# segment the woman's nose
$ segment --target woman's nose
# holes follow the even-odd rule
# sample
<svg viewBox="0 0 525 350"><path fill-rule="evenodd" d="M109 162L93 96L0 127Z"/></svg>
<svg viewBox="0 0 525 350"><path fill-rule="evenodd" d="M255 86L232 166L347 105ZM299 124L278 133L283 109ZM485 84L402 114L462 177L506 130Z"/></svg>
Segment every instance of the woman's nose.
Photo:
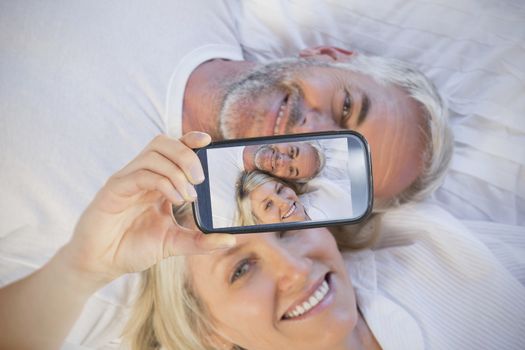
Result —
<svg viewBox="0 0 525 350"><path fill-rule="evenodd" d="M274 261L277 265L275 270L278 274L277 278L278 288L282 293L291 293L303 290L309 279L311 273L312 263L307 257L296 255L288 249L282 249L279 255L275 257Z"/></svg>
<svg viewBox="0 0 525 350"><path fill-rule="evenodd" d="M281 212L281 217L289 210L293 203L283 191L277 196L276 200L275 200L279 208L280 214Z"/></svg>

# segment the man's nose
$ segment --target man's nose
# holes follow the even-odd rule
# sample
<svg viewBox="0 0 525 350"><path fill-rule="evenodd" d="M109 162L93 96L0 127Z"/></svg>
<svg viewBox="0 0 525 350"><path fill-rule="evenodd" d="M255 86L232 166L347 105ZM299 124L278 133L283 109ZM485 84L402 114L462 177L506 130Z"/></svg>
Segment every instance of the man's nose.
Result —
<svg viewBox="0 0 525 350"><path fill-rule="evenodd" d="M291 159L288 154L279 153L278 157L277 158L277 168L280 168L289 167Z"/></svg>

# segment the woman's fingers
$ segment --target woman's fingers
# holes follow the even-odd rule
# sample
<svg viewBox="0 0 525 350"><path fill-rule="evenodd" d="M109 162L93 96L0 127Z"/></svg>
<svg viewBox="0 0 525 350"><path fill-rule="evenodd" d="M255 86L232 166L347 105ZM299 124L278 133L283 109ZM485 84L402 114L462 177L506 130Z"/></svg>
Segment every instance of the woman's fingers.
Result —
<svg viewBox="0 0 525 350"><path fill-rule="evenodd" d="M125 175L134 172L140 168L149 169L169 178L173 178L175 173L182 173L190 183L195 184L202 182L204 180L204 176L201 163L194 151L190 147L201 147L209 143L210 137L206 133L191 132L182 137L180 141L172 139L164 135L157 136L136 158L120 171L116 174ZM164 163L169 162L160 166L159 163Z"/></svg>
<svg viewBox="0 0 525 350"><path fill-rule="evenodd" d="M177 165L184 173L189 181L194 184L200 183L205 179L200 161L192 148L202 147L208 144L210 139L208 134L193 132L185 135L180 140L180 141L172 139L164 135L160 135L155 138L145 150L145 153L153 151L158 152Z"/></svg>
<svg viewBox="0 0 525 350"><path fill-rule="evenodd" d="M178 165L166 158L162 154L152 151L141 155L136 159L132 168L135 171L142 170L148 170L170 180L173 185L186 201L193 201L196 197L196 193L194 188Z"/></svg>
<svg viewBox="0 0 525 350"><path fill-rule="evenodd" d="M128 200L137 194L141 194L145 191L158 191L173 204L180 205L184 203L184 195L179 192L170 179L149 170L141 169L130 174L119 177L113 177L109 179L103 190L99 192L100 201L103 210L111 213L115 213L126 209L128 205Z"/></svg>

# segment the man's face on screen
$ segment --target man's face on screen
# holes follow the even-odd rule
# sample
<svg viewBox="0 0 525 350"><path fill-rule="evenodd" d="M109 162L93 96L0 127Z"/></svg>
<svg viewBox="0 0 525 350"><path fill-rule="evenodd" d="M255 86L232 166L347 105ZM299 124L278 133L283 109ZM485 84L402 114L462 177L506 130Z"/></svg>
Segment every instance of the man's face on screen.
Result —
<svg viewBox="0 0 525 350"><path fill-rule="evenodd" d="M319 171L321 164L317 150L311 144L304 142L291 142L289 143L278 143L265 145L261 145L255 152L251 153L252 158L250 163L254 165L256 169L269 173L277 177L290 180L302 180L309 179L315 176Z"/></svg>

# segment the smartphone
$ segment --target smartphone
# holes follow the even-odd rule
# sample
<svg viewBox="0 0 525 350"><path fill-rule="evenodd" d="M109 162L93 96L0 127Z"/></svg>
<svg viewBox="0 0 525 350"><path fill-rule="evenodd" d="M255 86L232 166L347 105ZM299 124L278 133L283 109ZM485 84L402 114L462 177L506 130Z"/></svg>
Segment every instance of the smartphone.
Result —
<svg viewBox="0 0 525 350"><path fill-rule="evenodd" d="M365 138L355 131L338 131L250 138L214 142L203 148L195 150L202 164L206 181L196 186L197 198L193 205L194 218L199 229L205 233L245 233L277 231L335 225L358 223L370 213L373 201L372 174L369 146Z"/></svg>

